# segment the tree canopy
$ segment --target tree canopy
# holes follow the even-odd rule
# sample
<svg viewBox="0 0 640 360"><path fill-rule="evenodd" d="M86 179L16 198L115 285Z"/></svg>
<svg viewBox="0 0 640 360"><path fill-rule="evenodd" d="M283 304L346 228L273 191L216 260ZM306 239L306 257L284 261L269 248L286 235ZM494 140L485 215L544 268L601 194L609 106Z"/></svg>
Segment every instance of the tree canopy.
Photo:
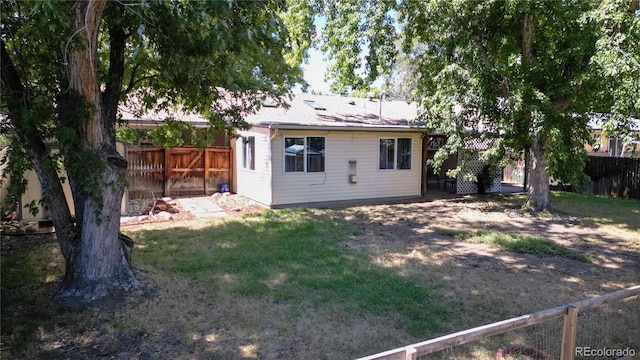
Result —
<svg viewBox="0 0 640 360"><path fill-rule="evenodd" d="M115 129L118 119L118 106L125 104L140 111L176 108L186 113L196 112L209 120L213 129L230 132L233 128L244 126L243 114L256 110L266 97L281 102L301 77L300 65L309 42L308 34L288 28L303 12L304 8L276 0L254 1L112 1L98 0L57 2L56 1L2 1L1 49L2 53L2 112L7 115L1 127L11 143L8 161L9 189L15 197L26 189L23 172L34 169L43 190L43 202L48 204L67 267L62 295L88 301L102 297L114 288L124 290L140 287L128 263L126 243L118 236L120 203L126 182L126 161L115 151ZM72 191L75 217L67 204L60 184L67 181Z"/></svg>
<svg viewBox="0 0 640 360"><path fill-rule="evenodd" d="M590 141L587 124L594 116L603 119L607 130L630 141L631 117L640 114L640 13L637 0L623 1L577 1L555 2L542 0L476 1L405 0L396 2L359 2L365 9L356 14L350 10L337 15L334 6L353 6L349 1L336 5L330 2L326 5L327 27L324 47L335 62L332 69L335 85L342 86L347 82L359 83L348 77L360 73L360 83L365 83L390 69L390 58L397 49L391 47L395 38L401 40L403 55L397 75L410 69L417 84L411 87L411 98L421 103L421 117L429 131L441 131L450 135L447 144L436 156L435 163L441 162L450 154L469 147L469 139L481 139L492 147L483 153L486 161L497 161L512 153L526 152L531 155L531 182L529 188L529 199L536 210L549 209L548 192L549 176L578 186L585 181L582 171L585 159L584 144ZM377 56L365 58L367 66L355 67L360 58L354 55L366 45ZM389 25L389 17L397 18L396 26ZM348 47L339 49L333 45L338 43Z"/></svg>

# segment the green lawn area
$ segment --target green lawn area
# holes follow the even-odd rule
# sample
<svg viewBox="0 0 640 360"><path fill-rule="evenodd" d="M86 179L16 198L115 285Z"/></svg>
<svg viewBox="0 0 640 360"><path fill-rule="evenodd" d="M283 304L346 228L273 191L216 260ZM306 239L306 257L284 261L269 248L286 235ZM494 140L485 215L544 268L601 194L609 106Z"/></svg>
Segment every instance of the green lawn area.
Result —
<svg viewBox="0 0 640 360"><path fill-rule="evenodd" d="M557 243L552 240L542 237L532 236L528 236L512 233L506 234L491 230L465 231L446 229L442 229L441 234L476 243L488 244L496 247L503 251L526 254L532 254L540 256L560 256L584 262L592 262L593 256L586 254L576 252L563 245Z"/></svg>
<svg viewBox="0 0 640 360"><path fill-rule="evenodd" d="M569 215L580 217L603 225L609 225L623 230L640 231L640 200L633 199L609 198L598 196L591 196L577 193L553 191L550 199L552 207L555 211Z"/></svg>
<svg viewBox="0 0 640 360"><path fill-rule="evenodd" d="M397 326L413 334L433 333L441 328L441 324L451 316L450 310L437 295L433 284L425 283L421 278L400 276L394 271L373 265L364 254L349 249L342 244L343 240L356 233L341 220L326 214L321 210L296 209L276 211L269 210L248 216L241 220L222 221L215 225L197 230L186 228L175 228L168 230L142 230L134 234L141 248L135 252L134 262L139 262L168 273L174 273L194 281L213 294L223 282L238 296L258 297L289 304L293 316L309 308L322 312L326 311L346 317L365 315L392 315L397 318Z"/></svg>

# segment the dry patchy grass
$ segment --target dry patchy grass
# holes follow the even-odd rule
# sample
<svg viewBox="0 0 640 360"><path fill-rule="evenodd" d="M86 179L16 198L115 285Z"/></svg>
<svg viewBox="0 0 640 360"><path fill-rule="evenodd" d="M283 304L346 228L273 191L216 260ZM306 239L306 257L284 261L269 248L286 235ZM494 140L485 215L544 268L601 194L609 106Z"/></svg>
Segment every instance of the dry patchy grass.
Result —
<svg viewBox="0 0 640 360"><path fill-rule="evenodd" d="M310 211L308 218L327 219L341 227L331 245L336 253L356 261L336 264L352 272L363 271L419 287L438 305L448 308L440 325L419 330L406 326L407 316L403 312L372 310L355 298L345 301L322 301L322 296L343 296L322 292L329 282L319 282L332 274L319 274L317 289L311 289L301 280L283 292L295 274L308 274L304 268L313 266L313 257L287 262L288 270L276 264L257 264L251 276L234 269L233 262L183 265L181 251L202 252L230 250L247 240L259 243L260 237L250 233L240 233L238 241L224 237L211 244L206 241L213 228L223 230L231 221L250 229L259 217L236 217L225 220L162 223L127 229L128 234L140 239L140 248L134 252L134 261L142 278L158 288L154 296L133 296L118 309L102 310L98 308L71 311L51 305L50 294L56 286L51 280L60 275L59 256L53 243L41 240L3 240L2 358L43 357L57 359L71 358L184 359L210 358L287 359L308 358L347 359L393 348L448 333L563 304L638 284L640 269L640 234L632 218L616 223L615 218L575 216L563 208L563 214L533 216L519 211L519 198L484 198L479 200L445 200ZM577 253L593 255L593 262L587 263L563 257L506 252L487 244L475 243L442 234L445 230L473 232L481 230L547 238ZM505 342L530 339L530 332L518 332L441 354L445 358L495 358L496 348ZM35 251L39 257L31 265L37 286L22 287L3 283L10 271L23 271L24 267L6 262L12 255L27 256ZM638 323L621 324L614 316L623 310L615 309L591 322L593 336L598 338L597 324L615 323L615 330L630 333ZM263 233L281 237L282 242L291 242L303 228L281 229L272 223L262 229ZM146 255L144 246L152 246L154 241L172 249L161 256ZM638 335L624 339L629 346L640 346ZM555 330L542 328L542 337L555 338ZM196 243L194 248L180 246L182 242ZM261 252L259 244L252 251Z"/></svg>

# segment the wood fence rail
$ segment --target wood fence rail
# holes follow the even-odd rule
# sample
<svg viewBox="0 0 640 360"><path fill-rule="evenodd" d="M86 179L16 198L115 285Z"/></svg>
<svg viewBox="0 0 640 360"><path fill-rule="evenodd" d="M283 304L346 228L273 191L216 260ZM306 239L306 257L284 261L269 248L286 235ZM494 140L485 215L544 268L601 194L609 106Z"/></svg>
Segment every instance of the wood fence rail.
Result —
<svg viewBox="0 0 640 360"><path fill-rule="evenodd" d="M622 300L631 297L640 295L640 284L629 288L545 310L470 329L429 340L361 358L357 360L416 360L418 356L422 356L455 346L482 339L486 337L503 333L558 318L564 317L563 335L561 353L561 360L573 360L576 334L576 324L578 312L598 307L604 304Z"/></svg>
<svg viewBox="0 0 640 360"><path fill-rule="evenodd" d="M129 198L136 198L141 195L152 193L165 196L188 194L201 194L208 195L219 190L221 184L229 184L232 176L232 150L227 147L216 147L210 146L202 148L194 147L174 147L170 148L156 147L143 147L131 146L127 148L129 192Z"/></svg>

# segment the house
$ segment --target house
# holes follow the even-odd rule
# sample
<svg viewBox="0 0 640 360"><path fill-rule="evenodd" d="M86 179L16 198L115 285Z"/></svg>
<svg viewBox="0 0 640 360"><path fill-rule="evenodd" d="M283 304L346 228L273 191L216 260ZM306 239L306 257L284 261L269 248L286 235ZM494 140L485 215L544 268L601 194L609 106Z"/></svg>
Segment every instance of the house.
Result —
<svg viewBox="0 0 640 360"><path fill-rule="evenodd" d="M427 185L450 191L456 190L458 194L475 192L475 186L472 182L443 178L446 170L457 167L457 155L446 161L438 175L425 163L446 140L444 134L426 134L423 127L414 122L418 112L417 104L404 101L299 94L292 97L287 108L266 102L261 110L246 117L250 128L237 130L237 139L212 139L215 145L231 145L229 166L215 165L208 178L207 158L213 157L200 154L201 149L194 147L185 150L176 177L172 177L174 166L145 164L143 160L130 158L130 172L139 172L155 182L165 182L154 193L159 196L179 195L189 189L175 188L183 182L188 186L190 181L203 182L183 174L204 174L204 194L223 189L221 185L231 185L230 190L273 208L290 206L381 199L417 197L427 192ZM184 136L200 137L199 129L207 127L207 122L197 115L165 114L137 115L120 108L120 115L127 127L133 129L145 129L158 128L167 117L189 123L192 133ZM22 198L22 205L40 197L39 185ZM209 182L223 170L227 171L229 180ZM130 186L123 200L123 212L130 192L136 190L131 180ZM118 143L118 152L129 154L127 143ZM167 173L174 187L167 191ZM37 218L46 218L47 209L42 209ZM37 184L32 173L26 174L32 184ZM23 211L24 218L30 217Z"/></svg>
<svg viewBox="0 0 640 360"><path fill-rule="evenodd" d="M232 191L274 208L281 207L373 199L409 197L421 196L423 189L422 183L426 148L423 143L424 138L431 139L431 135L425 137L423 129L412 121L417 118L417 104L402 101L299 94L292 97L287 108L266 105L257 113L245 118L252 127L237 132L238 138L231 143L235 156L235 171L232 183Z"/></svg>
<svg viewBox="0 0 640 360"><path fill-rule="evenodd" d="M640 119L631 119L631 128L634 134L632 141L633 146L624 145L623 139L610 135L603 127L603 119L594 116L587 124L592 140L592 144L585 144L585 149L589 156L608 157L640 157Z"/></svg>

